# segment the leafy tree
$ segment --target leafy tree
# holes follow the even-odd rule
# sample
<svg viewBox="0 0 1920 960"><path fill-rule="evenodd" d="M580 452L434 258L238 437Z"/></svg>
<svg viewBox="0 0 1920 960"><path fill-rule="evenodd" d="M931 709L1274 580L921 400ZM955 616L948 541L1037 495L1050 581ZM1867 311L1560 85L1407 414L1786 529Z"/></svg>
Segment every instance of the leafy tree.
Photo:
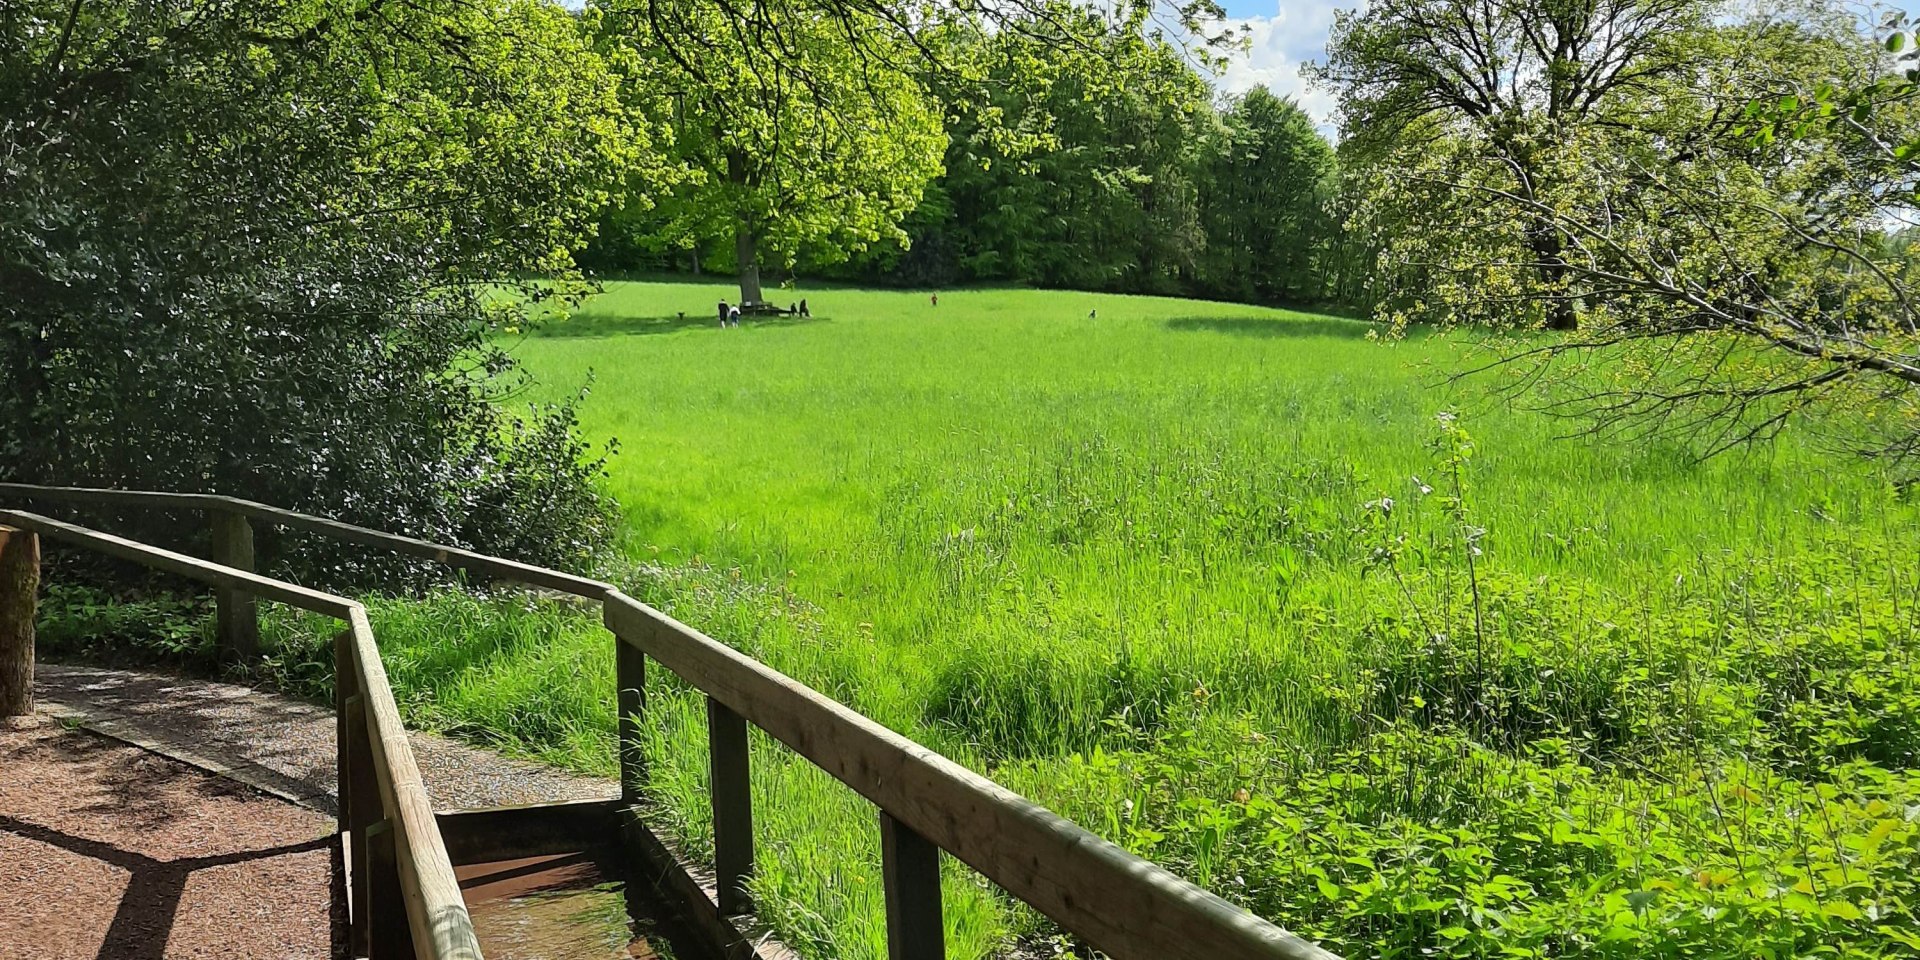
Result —
<svg viewBox="0 0 1920 960"><path fill-rule="evenodd" d="M1221 117L1223 129L1211 139L1198 178L1208 244L1204 272L1210 290L1245 299L1298 302L1319 299L1330 293L1324 262L1335 230L1326 207L1337 184L1333 150L1315 128L1313 120L1290 99L1276 97L1262 85L1229 102Z"/></svg>
<svg viewBox="0 0 1920 960"><path fill-rule="evenodd" d="M1564 168L1552 158L1556 147L1581 130L1632 123L1641 98L1663 78L1682 72L1697 52L1685 43L1707 22L1714 7L1708 0L1585 0L1571 3L1542 0L1386 0L1337 16L1324 61L1313 68L1317 79L1340 94L1342 123L1351 152L1393 162L1412 162L1437 152L1469 162L1513 192L1534 198L1554 186L1547 178ZM1578 319L1560 248L1561 234L1528 216L1501 233L1475 235L1475 244L1517 243L1531 269L1505 280L1546 294L1534 300L1549 327L1572 330ZM1392 208L1409 233L1442 242L1458 225L1449 218L1473 213L1444 201L1449 197L1417 195Z"/></svg>
<svg viewBox="0 0 1920 960"><path fill-rule="evenodd" d="M535 0L318 0L266 5L225 0L150 0L132 4L15 0L0 15L0 322L0 475L16 480L221 492L247 496L541 561L575 561L604 537L607 516L567 409L518 412L494 402L511 383L513 365L488 332L525 321L529 303L566 287L512 281L536 272L565 277L568 252L621 172L646 150L651 134L625 117L610 75L566 12Z"/></svg>
<svg viewBox="0 0 1920 960"><path fill-rule="evenodd" d="M903 254L884 251L867 262L926 280L1001 280L1092 289L1172 292L1192 276L1204 245L1194 178L1198 139L1211 121L1206 83L1175 48L1148 32L1143 17L1097 12L1054 3L991 31L975 25L951 26L929 38L947 69L927 70L926 83L948 112L946 174L937 181L929 202L907 222L913 245Z"/></svg>
<svg viewBox="0 0 1920 960"><path fill-rule="evenodd" d="M1834 103L1787 123L1778 107L1794 91L1856 91L1879 84L1893 65L1864 23L1843 12L1811 5L1790 18L1715 23L1688 38L1694 66L1650 81L1645 96L1620 104L1633 121L1571 130L1545 155L1532 189L1521 189L1502 171L1461 159L1470 152L1391 169L1413 195L1447 197L1460 228L1444 241L1465 251L1435 290L1471 311L1524 310L1549 298L1577 310L1584 323L1580 336L1521 342L1500 353L1495 364L1518 373L1515 386L1545 385L1549 410L1588 416L1596 429L1672 433L1710 454L1771 436L1798 420L1856 449L1911 465L1920 453L1920 317L1915 316L1912 261L1885 232L1887 213L1915 193L1917 170L1893 146L1914 141L1920 122L1912 104L1889 100L1882 109L1840 112ZM1569 281L1555 290L1501 283L1502 270L1541 268L1541 258L1515 257L1514 223L1555 233L1555 262Z"/></svg>
<svg viewBox="0 0 1920 960"><path fill-rule="evenodd" d="M686 173L640 220L655 246L692 250L716 238L731 239L743 303L763 302L760 267L769 254L787 268L805 251L822 262L846 256L882 238L901 237L897 224L916 206L927 182L937 175L944 146L939 116L918 83L898 66L910 49L903 43L887 45L885 28L871 16L849 13L845 20L759 9L751 22L712 0L634 3L624 0L602 0L603 42L626 54L634 100L675 131L673 156Z"/></svg>

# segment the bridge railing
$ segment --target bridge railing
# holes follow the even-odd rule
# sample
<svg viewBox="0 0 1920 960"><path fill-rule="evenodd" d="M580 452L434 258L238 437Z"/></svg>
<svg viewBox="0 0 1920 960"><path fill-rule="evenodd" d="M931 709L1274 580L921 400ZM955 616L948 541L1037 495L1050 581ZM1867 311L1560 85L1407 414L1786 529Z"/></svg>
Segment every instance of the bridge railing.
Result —
<svg viewBox="0 0 1920 960"><path fill-rule="evenodd" d="M752 724L869 800L878 810L890 960L939 960L944 954L939 875L940 853L946 852L1115 960L1338 960L1332 954L1091 833L1070 821L600 581L243 500L209 495L0 484L0 496L114 505L200 509L215 517L216 542L250 543L249 521L259 521L428 559L448 566L599 601L615 643L617 723L623 800L635 804L644 798L646 782L639 732L645 720L644 679L649 657L707 696L717 893L706 907L722 918L748 910L754 851L747 724ZM248 592L268 597L249 580L221 582L220 602L243 620ZM740 944L720 944L733 955Z"/></svg>
<svg viewBox="0 0 1920 960"><path fill-rule="evenodd" d="M411 954L421 960L481 960L480 947L402 723L364 608L358 602L23 511L0 509L0 524L212 585L225 597L244 594L249 612L255 596L345 621L346 627L335 639L338 797L341 829L348 839L349 924L353 956L393 957Z"/></svg>

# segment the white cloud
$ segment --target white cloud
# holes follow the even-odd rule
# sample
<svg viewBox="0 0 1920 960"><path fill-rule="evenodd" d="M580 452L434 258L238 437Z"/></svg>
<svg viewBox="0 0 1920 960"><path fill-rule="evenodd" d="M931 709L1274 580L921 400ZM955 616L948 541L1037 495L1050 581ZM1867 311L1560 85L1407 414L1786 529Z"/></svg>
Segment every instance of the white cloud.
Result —
<svg viewBox="0 0 1920 960"><path fill-rule="evenodd" d="M1255 16L1227 21L1244 32L1250 44L1246 51L1235 55L1214 81L1221 90L1238 93L1262 84L1277 95L1292 97L1318 122L1324 132L1332 133L1335 100L1329 92L1313 87L1300 73L1301 65L1323 57L1335 10L1355 5L1317 0L1281 0L1283 5L1271 16Z"/></svg>

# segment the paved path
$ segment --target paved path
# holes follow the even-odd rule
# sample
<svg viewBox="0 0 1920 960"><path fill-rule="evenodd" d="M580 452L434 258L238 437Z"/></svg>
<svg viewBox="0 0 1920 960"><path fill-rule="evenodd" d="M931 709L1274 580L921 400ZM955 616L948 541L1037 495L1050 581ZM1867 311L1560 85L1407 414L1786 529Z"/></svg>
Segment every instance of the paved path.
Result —
<svg viewBox="0 0 1920 960"><path fill-rule="evenodd" d="M36 692L44 711L330 814L335 811L335 715L329 708L238 685L145 672L41 663L36 665ZM418 764L435 809L448 810L618 796L616 782L571 774L546 765L509 758L431 734L410 735Z"/></svg>

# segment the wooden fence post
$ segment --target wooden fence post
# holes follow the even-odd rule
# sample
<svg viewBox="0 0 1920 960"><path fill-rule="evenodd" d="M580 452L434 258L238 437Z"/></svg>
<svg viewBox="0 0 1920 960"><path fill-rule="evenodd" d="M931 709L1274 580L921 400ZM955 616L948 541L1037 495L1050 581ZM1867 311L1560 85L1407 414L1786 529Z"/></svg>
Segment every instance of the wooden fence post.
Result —
<svg viewBox="0 0 1920 960"><path fill-rule="evenodd" d="M350 956L368 957L375 885L372 878L379 867L374 862L369 836L376 824L382 822L383 815L366 720L364 697L357 693L343 702L345 725L344 765L337 773L341 806L348 816L349 844L347 854L350 881L349 886Z"/></svg>
<svg viewBox="0 0 1920 960"><path fill-rule="evenodd" d="M367 957L371 960L411 960L417 956L407 912L406 898L400 882L395 833L392 820L381 820L368 829L367 860L369 927L367 931Z"/></svg>
<svg viewBox="0 0 1920 960"><path fill-rule="evenodd" d="M646 779L645 758L640 742L640 723L645 707L645 655L635 646L615 634L617 705L617 720L621 798L624 804L634 804L641 800Z"/></svg>
<svg viewBox="0 0 1920 960"><path fill-rule="evenodd" d="M36 607L39 578L39 550L37 534L0 525L0 717L29 716L34 710L33 687Z"/></svg>
<svg viewBox="0 0 1920 960"><path fill-rule="evenodd" d="M358 677L354 657L354 636L350 629L337 635L334 641L336 734L336 764L337 832L344 833L351 829L353 797L349 788L349 772L352 766L354 749L352 724L349 719L350 708L358 705Z"/></svg>
<svg viewBox="0 0 1920 960"><path fill-rule="evenodd" d="M257 656L259 649L258 615L255 597L241 591L223 588L216 591L218 643L223 654L231 659L248 662ZM212 560L220 565L254 573L255 563L253 531L247 516L230 510L213 510L212 515Z"/></svg>
<svg viewBox="0 0 1920 960"><path fill-rule="evenodd" d="M751 801L748 731L743 717L710 696L708 702L710 761L710 786L714 823L715 865L719 912L724 916L746 913L752 909L747 884L752 874L755 859Z"/></svg>
<svg viewBox="0 0 1920 960"><path fill-rule="evenodd" d="M882 875L885 900L889 960L944 960L944 933L939 866L941 853L938 847L894 819L883 810L879 814L882 842Z"/></svg>

